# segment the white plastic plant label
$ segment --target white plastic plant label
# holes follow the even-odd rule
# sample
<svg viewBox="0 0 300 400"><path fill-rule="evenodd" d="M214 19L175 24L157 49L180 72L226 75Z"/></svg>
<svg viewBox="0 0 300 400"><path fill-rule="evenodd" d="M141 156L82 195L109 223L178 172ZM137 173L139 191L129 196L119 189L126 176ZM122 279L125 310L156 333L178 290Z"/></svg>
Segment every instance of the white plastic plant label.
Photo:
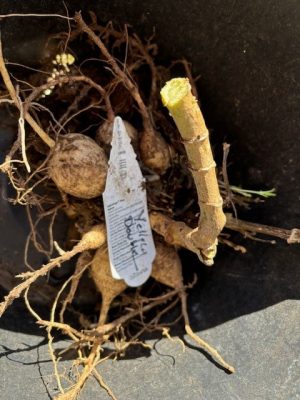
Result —
<svg viewBox="0 0 300 400"><path fill-rule="evenodd" d="M120 117L116 117L114 121L111 152L109 162L109 166L105 190L103 196L107 233L108 248L112 275L115 279L124 279L127 284L134 287L141 285L149 278L152 268L152 263L155 257L155 248L149 219L145 186L143 177L134 151L122 120Z"/></svg>

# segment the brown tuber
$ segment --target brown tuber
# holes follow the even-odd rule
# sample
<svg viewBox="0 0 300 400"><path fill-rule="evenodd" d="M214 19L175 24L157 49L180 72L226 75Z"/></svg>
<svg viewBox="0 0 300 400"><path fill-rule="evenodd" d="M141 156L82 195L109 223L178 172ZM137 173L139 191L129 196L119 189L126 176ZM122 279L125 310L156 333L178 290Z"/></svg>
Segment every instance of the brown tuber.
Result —
<svg viewBox="0 0 300 400"><path fill-rule="evenodd" d="M90 269L91 275L96 286L102 297L102 302L99 323L100 326L105 324L111 303L115 297L122 293L127 287L127 285L124 280L117 280L112 277L108 254L108 250L106 246L102 246L95 254ZM170 287L177 289L183 287L181 262L176 250L172 247L160 242L156 242L156 256L153 264L151 276L156 280Z"/></svg>
<svg viewBox="0 0 300 400"><path fill-rule="evenodd" d="M169 147L165 140L157 132L152 129L145 129L141 136L139 148L142 162L149 168L160 175L166 172L166 171L171 165L171 152Z"/></svg>
<svg viewBox="0 0 300 400"><path fill-rule="evenodd" d="M98 291L101 293L102 299L101 310L99 320L99 325L104 325L106 321L110 306L112 301L128 287L124 281L125 280L117 280L112 277L109 260L107 246L103 246L97 250L94 257L90 268L91 274Z"/></svg>
<svg viewBox="0 0 300 400"><path fill-rule="evenodd" d="M105 186L108 165L107 158L103 149L92 139L82 134L75 133L71 133L59 138L48 163L49 171L49 175L59 189L68 194L83 199L90 199L99 196L103 193Z"/></svg>
<svg viewBox="0 0 300 400"><path fill-rule="evenodd" d="M105 121L99 128L96 135L95 139L97 143L106 145L110 145L112 140L113 128L113 122L107 121ZM124 126L125 124L126 131L131 140L132 145L135 147L138 141L138 133L136 129L132 124L125 120L123 120Z"/></svg>
<svg viewBox="0 0 300 400"><path fill-rule="evenodd" d="M175 289L183 288L182 268L181 261L175 247L166 244L161 242L156 241L155 245L156 247L156 255L155 259L153 263L151 276L157 281L167 286L171 287Z"/></svg>

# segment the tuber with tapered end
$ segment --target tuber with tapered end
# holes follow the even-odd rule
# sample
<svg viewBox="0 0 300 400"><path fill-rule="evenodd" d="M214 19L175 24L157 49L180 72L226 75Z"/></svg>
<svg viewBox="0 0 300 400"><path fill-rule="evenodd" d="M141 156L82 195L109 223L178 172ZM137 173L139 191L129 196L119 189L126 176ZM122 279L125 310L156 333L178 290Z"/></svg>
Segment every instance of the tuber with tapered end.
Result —
<svg viewBox="0 0 300 400"><path fill-rule="evenodd" d="M182 266L181 261L175 247L166 244L158 241L156 241L156 255L155 259L153 263L151 276L157 281L170 287L177 289L183 287Z"/></svg>
<svg viewBox="0 0 300 400"><path fill-rule="evenodd" d="M100 314L98 326L103 325L106 321L110 306L112 301L120 294L125 290L127 286L124 280L121 279L119 280L113 278L111 272L108 254L108 250L105 245L97 250L93 259L90 269L91 275L96 286L102 297L102 301Z"/></svg>

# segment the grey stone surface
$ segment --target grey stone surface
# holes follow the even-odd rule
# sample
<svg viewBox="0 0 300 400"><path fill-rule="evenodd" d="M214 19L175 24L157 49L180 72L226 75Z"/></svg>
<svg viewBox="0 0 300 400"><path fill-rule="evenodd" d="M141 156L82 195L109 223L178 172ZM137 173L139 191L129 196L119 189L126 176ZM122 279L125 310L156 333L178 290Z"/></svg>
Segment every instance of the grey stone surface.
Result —
<svg viewBox="0 0 300 400"><path fill-rule="evenodd" d="M300 398L299 354L300 336L299 320L300 310L299 304L293 300L287 300L261 311L242 316L200 333L203 338L216 346L225 358L236 367L236 373L230 376L214 365L199 351L194 346L183 351L180 342L164 339L159 341L149 340L148 344L155 344L155 349L145 356L137 351L134 358L107 362L99 367L99 371L118 399L125 400L155 399L160 400L182 399L189 400L251 400L255 399L272 400L296 400ZM10 317L15 323L15 333L2 328L0 332L0 382L1 398L12 400L20 398L46 400L57 393L57 387L45 339L40 336L23 333L21 323L16 317L20 317L15 309L15 315L11 310ZM95 398L104 400L109 398L92 377L84 389L80 398L84 400ZM65 361L60 364L61 371L70 367L72 361ZM64 341L54 343L56 348L62 348L68 344ZM186 338L187 342L192 344L190 339Z"/></svg>

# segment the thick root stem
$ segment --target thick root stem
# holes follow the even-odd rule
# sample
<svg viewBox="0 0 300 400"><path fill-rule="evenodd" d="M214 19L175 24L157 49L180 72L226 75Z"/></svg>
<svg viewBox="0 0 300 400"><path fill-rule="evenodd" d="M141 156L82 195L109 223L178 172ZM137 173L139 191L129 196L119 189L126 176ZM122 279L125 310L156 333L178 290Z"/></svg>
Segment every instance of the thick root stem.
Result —
<svg viewBox="0 0 300 400"><path fill-rule="evenodd" d="M191 92L191 86L187 78L177 78L167 82L161 92L163 104L167 107L175 122L182 137L190 165L197 190L198 196L198 200L201 213L198 225L198 229L192 232L190 239L194 246L200 249L203 260L207 259L212 261L216 253L217 238L226 223L226 218L222 208L223 202L219 189L215 169L216 165L213 157L209 139L209 133L196 99Z"/></svg>
<svg viewBox="0 0 300 400"><path fill-rule="evenodd" d="M161 213L157 212L152 212L150 215L150 220L151 226L154 231L162 236L168 244L177 246L188 249L196 254L200 260L202 262L206 265L211 266L213 263L213 257L204 257L200 250L191 238L191 237L195 230L186 225L184 222L171 220L171 218ZM214 256L215 252L216 251L212 250L212 256ZM208 251L205 255L209 255Z"/></svg>

